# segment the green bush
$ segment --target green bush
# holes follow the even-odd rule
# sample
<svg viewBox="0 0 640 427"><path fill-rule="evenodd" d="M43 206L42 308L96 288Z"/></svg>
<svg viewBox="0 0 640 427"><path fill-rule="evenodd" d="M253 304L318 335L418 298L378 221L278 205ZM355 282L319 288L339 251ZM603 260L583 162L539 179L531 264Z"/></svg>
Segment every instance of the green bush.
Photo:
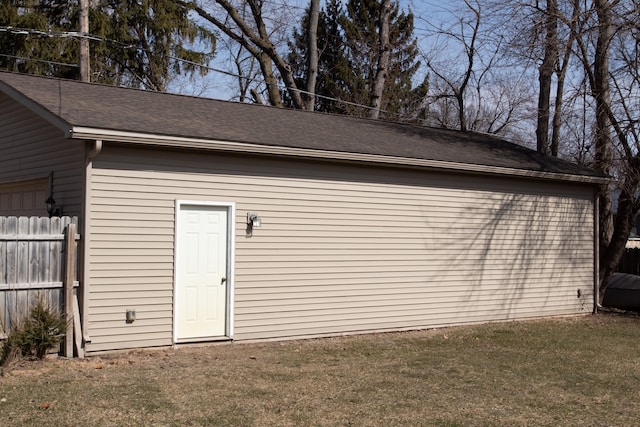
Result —
<svg viewBox="0 0 640 427"><path fill-rule="evenodd" d="M67 329L67 325L62 314L45 304L41 298L36 301L31 309L28 316L16 327L9 331L7 339L4 343L0 355L0 365L4 365L11 359L16 356L34 356L40 359L44 358L49 350L58 345Z"/></svg>

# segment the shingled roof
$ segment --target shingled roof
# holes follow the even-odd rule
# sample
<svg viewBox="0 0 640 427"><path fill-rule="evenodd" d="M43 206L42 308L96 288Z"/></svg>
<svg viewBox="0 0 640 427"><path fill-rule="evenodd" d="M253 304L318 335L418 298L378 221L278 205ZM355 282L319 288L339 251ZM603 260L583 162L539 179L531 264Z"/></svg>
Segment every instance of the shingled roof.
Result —
<svg viewBox="0 0 640 427"><path fill-rule="evenodd" d="M224 149L220 142L230 143L225 147L238 151L290 153L300 156L310 153L315 157L358 160L452 169L503 173L573 181L602 182L605 177L592 169L540 154L532 150L489 135L334 115L146 91L65 80L0 72L0 89L55 124L71 138L101 137L106 140L149 142L162 140L164 145L193 146L199 148Z"/></svg>

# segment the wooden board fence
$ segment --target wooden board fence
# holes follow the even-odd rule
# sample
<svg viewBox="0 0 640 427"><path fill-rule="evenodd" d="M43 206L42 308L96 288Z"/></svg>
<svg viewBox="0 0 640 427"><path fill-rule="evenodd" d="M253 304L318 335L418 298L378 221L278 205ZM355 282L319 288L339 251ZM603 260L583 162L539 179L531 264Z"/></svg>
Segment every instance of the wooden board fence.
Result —
<svg viewBox="0 0 640 427"><path fill-rule="evenodd" d="M53 308L65 312L65 298L64 283L71 281L68 287L77 286L77 259L69 263L65 254L73 254L77 257L76 244L68 251L65 242L65 234L70 224L76 225L72 228L77 229L77 217L0 217L0 334L6 333L9 328L25 316L34 302L40 297ZM74 271L65 272L65 265L70 265ZM74 232L74 241L79 240L80 236Z"/></svg>

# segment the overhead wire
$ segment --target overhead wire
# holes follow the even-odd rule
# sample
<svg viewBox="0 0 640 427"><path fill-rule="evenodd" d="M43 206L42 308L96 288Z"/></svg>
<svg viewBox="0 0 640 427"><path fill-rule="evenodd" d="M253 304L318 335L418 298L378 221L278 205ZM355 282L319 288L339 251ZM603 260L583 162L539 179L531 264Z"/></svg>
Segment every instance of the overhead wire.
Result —
<svg viewBox="0 0 640 427"><path fill-rule="evenodd" d="M122 48L127 49L132 49L151 54L152 52L141 47L94 35L75 31L60 31L42 30L27 28L21 28L9 26L0 26L0 33L5 32L15 35L48 37L55 38L86 38L90 40L118 45ZM321 95L312 92L297 88L290 88L285 85L277 83L269 83L262 79L249 77L207 65L202 64L182 58L166 54L160 54L166 58L184 63L210 71L226 75L231 77L255 81L265 85L274 85L279 88L285 90L294 90L299 93L330 101L334 101L344 105L352 106L368 110L373 110L376 108L369 106L353 102L342 100L338 98ZM45 60L1 54L0 56L30 61L42 62L61 66L78 67L78 64L68 63L63 63ZM380 109L380 113L391 114L400 117L399 113L392 113L388 111Z"/></svg>
<svg viewBox="0 0 640 427"><path fill-rule="evenodd" d="M21 60L26 60L36 62L49 63L47 64L55 65L73 67L79 67L79 64L65 63L47 60L42 60L38 59L28 58L12 55L4 54L0 54L0 57L2 57Z"/></svg>

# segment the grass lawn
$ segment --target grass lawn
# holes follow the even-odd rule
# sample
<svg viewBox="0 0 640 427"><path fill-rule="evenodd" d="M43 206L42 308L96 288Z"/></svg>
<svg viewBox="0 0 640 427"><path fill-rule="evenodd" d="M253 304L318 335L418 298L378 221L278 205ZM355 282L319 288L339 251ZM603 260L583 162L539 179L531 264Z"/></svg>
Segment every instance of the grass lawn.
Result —
<svg viewBox="0 0 640 427"><path fill-rule="evenodd" d="M16 363L8 368L0 379L0 425L51 426L137 426L142 425L201 426L513 426L627 426L640 424L640 317L601 314L596 316L506 323L422 331L255 344L231 344L123 353L80 360L54 360Z"/></svg>

